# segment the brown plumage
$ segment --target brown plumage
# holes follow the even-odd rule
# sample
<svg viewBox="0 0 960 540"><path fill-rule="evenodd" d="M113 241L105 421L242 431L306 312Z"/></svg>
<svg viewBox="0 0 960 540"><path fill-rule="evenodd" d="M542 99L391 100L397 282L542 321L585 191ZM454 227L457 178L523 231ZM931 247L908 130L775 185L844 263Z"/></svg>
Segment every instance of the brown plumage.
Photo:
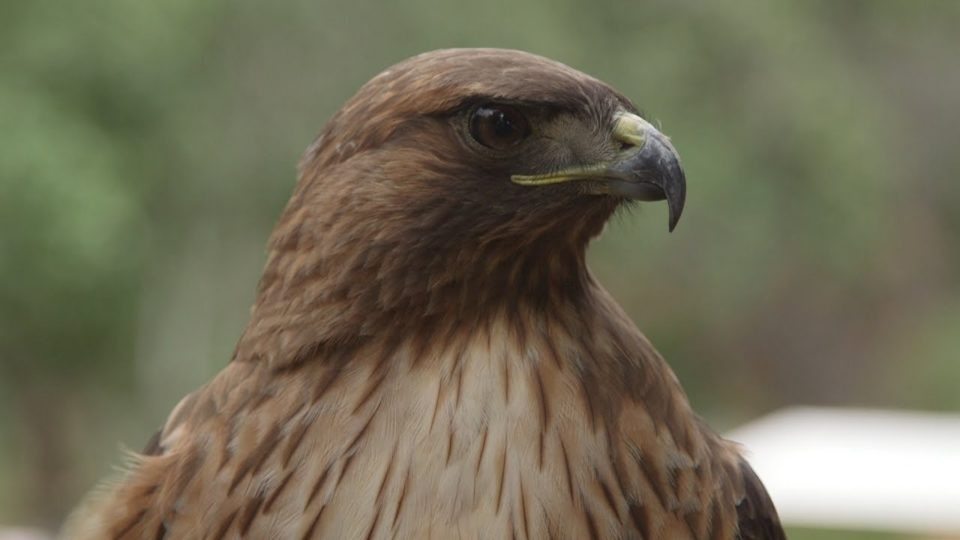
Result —
<svg viewBox="0 0 960 540"><path fill-rule="evenodd" d="M329 122L302 160L299 183L274 232L252 315L230 363L208 384L185 398L119 481L103 487L72 516L66 535L78 538L784 538L775 512L761 484L734 446L718 437L696 417L670 368L586 269L585 248L613 212L630 199L668 199L674 225L683 204L683 175L670 142L637 116L633 104L605 84L556 62L520 52L480 49L436 51L399 63L371 80Z"/></svg>

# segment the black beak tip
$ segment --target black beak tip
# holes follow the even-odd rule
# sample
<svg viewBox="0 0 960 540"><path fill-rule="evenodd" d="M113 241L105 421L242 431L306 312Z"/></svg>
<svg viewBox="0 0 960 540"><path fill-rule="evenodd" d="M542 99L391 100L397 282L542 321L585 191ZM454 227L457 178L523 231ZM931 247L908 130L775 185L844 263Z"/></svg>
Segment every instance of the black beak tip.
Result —
<svg viewBox="0 0 960 540"><path fill-rule="evenodd" d="M686 178L676 150L667 138L659 133L654 133L650 138L645 147L638 156L641 161L647 168L650 182L659 187L668 206L668 229L671 233L676 228L684 208L686 192Z"/></svg>
<svg viewBox="0 0 960 540"><path fill-rule="evenodd" d="M683 212L685 195L682 191L677 198L668 198L668 224L669 232L673 232L677 225Z"/></svg>
<svg viewBox="0 0 960 540"><path fill-rule="evenodd" d="M685 175L679 163L675 163L668 171L667 178L664 184L668 208L668 226L669 232L673 232L677 225L684 209L686 192Z"/></svg>
<svg viewBox="0 0 960 540"><path fill-rule="evenodd" d="M611 168L613 179L607 181L612 192L634 200L649 201L666 200L668 208L668 231L673 232L679 221L684 208L686 192L686 178L677 152L667 137L652 129L647 132L648 139L641 149L626 156Z"/></svg>

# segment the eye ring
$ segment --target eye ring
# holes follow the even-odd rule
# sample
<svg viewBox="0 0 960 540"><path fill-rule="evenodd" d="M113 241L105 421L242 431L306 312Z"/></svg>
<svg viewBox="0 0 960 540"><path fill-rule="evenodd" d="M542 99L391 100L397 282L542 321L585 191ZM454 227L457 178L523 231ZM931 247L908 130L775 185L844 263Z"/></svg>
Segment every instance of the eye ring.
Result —
<svg viewBox="0 0 960 540"><path fill-rule="evenodd" d="M526 117L518 108L508 105L492 103L487 103L477 107L472 111L469 122L469 132L473 139L483 146L496 150L504 150L516 145L528 137L530 130L529 122Z"/></svg>

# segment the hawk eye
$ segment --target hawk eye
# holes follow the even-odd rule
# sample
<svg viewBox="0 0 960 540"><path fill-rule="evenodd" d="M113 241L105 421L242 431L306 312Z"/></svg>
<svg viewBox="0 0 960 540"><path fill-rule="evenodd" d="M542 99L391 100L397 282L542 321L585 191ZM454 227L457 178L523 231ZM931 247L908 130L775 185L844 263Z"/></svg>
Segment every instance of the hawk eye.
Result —
<svg viewBox="0 0 960 540"><path fill-rule="evenodd" d="M530 131L529 124L525 116L517 109L508 105L496 104L486 104L478 107L472 112L469 128L471 136L480 144L489 148L500 150L506 149L518 143L526 138Z"/></svg>

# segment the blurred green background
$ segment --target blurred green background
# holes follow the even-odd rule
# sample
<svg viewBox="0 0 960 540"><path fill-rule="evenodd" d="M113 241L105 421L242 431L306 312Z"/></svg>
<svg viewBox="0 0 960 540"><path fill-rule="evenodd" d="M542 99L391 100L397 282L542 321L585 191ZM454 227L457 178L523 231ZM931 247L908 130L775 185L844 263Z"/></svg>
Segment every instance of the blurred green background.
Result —
<svg viewBox="0 0 960 540"><path fill-rule="evenodd" d="M684 157L689 181L688 207L676 233L667 235L664 205L648 206L615 220L590 252L594 270L676 369L696 408L720 431L788 404L829 404L960 410L960 1L651 2L547 0L453 4L439 0L396 2L125 0L0 0L0 408L0 523L55 527L84 491L121 462L121 447L139 449L182 395L197 387L225 364L246 319L263 259L266 239L294 183L297 158L323 124L361 84L390 64L422 51L451 46L493 46L526 49L567 63L618 87L670 135ZM796 538L836 537L814 531L796 531Z"/></svg>

